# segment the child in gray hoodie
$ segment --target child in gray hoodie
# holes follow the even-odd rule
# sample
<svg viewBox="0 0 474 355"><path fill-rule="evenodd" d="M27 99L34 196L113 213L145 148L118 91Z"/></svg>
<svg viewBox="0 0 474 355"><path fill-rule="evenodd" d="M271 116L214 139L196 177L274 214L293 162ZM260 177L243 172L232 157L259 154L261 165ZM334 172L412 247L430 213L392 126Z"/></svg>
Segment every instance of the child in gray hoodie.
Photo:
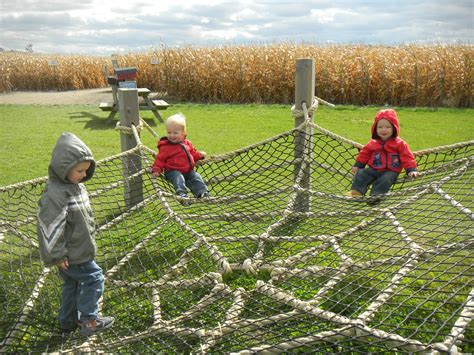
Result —
<svg viewBox="0 0 474 355"><path fill-rule="evenodd" d="M89 336L96 332L110 327L114 321L114 317L99 317L99 300L104 290L104 277L101 269L95 262L96 247L95 240L95 226L93 214L86 188L83 183L93 176L95 169L95 162L91 150L78 137L71 133L63 133L58 140L53 150L51 161L48 170L48 179L45 190L40 199L37 214L37 230L39 241L41 258L46 266L57 266L61 277L63 281L61 303L59 311L59 323L63 332L72 332L80 326L80 335Z"/></svg>

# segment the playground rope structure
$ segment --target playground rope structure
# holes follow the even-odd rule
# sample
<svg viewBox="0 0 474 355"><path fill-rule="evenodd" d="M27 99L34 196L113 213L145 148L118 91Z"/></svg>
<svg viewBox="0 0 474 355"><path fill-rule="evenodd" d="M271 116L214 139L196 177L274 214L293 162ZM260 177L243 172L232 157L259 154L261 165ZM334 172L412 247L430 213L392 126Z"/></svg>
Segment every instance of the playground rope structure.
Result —
<svg viewBox="0 0 474 355"><path fill-rule="evenodd" d="M35 223L37 202L46 182L45 177L0 188L0 352L74 352L78 351L216 353L299 352L367 353L384 351L449 353L474 352L473 215L473 181L474 141L439 147L415 153L421 175L415 181L402 176L379 204L373 204L370 197L352 198L343 196L351 184L350 168L361 145L326 130L313 122L319 98L310 107L292 111L295 117L305 117L299 127L253 145L200 162L196 168L210 188L211 197L200 199L176 197L171 185L161 178L153 179L148 172L156 152L141 143L139 133L146 125L116 128L136 138L137 146L130 150L99 161L94 178L86 183L97 222L98 264L103 268L106 279L106 290L101 301L101 311L116 318L113 328L84 339L78 332L65 336L59 331L56 316L60 298L60 280L54 268L45 268L39 257ZM141 196L132 206L127 199L130 194Z"/></svg>

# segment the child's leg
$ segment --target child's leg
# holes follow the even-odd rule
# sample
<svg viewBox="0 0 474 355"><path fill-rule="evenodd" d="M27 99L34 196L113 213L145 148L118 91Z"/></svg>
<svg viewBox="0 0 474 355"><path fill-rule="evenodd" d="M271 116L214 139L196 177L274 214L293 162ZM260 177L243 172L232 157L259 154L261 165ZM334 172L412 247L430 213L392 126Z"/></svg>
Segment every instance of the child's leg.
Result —
<svg viewBox="0 0 474 355"><path fill-rule="evenodd" d="M68 276L75 279L79 286L77 297L77 308L80 313L81 322L97 319L98 315L98 302L103 293L104 287L104 277L102 273L102 269L93 260L79 265L69 265L69 269L64 271Z"/></svg>
<svg viewBox="0 0 474 355"><path fill-rule="evenodd" d="M378 177L377 178L373 183L372 188L371 195L375 195L384 194L388 192L393 184L394 184L399 174L395 172L391 171L383 171L385 172L380 172Z"/></svg>
<svg viewBox="0 0 474 355"><path fill-rule="evenodd" d="M166 180L170 182L174 187L177 195L182 196L186 196L187 194L185 179L182 173L178 171L174 170L170 171L165 171L165 176Z"/></svg>
<svg viewBox="0 0 474 355"><path fill-rule="evenodd" d="M186 186L191 190L196 197L200 197L204 194L208 194L208 189L199 173L198 173L194 171L190 171L189 173L184 174Z"/></svg>
<svg viewBox="0 0 474 355"><path fill-rule="evenodd" d="M63 281L62 288L61 305L60 305L58 317L61 329L65 331L71 331L75 330L78 326L77 321L78 321L77 298L79 291L79 285L77 281L73 278L69 277L62 269L59 269L59 274Z"/></svg>
<svg viewBox="0 0 474 355"><path fill-rule="evenodd" d="M355 175L354 176L352 185L351 189L360 192L362 196L363 195L367 192L368 186L375 180L377 176L377 172L370 168L367 168L363 169L359 169Z"/></svg>

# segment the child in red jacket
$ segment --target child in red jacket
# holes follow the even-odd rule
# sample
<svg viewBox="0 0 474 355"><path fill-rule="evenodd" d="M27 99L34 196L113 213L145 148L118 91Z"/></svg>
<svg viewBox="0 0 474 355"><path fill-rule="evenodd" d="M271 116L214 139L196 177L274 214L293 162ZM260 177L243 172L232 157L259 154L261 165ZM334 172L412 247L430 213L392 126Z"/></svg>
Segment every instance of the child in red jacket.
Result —
<svg viewBox="0 0 474 355"><path fill-rule="evenodd" d="M372 139L362 148L357 157L356 162L352 168L352 172L355 174L351 189L347 194L348 196L357 197L364 195L368 191L368 186L372 184L371 195L378 195L387 193L397 178L403 167L409 177L416 177L418 174L416 161L407 143L399 137L399 123L396 112L392 109L380 110L376 115L371 129L372 135ZM368 167L364 168L367 163Z"/></svg>
<svg viewBox="0 0 474 355"><path fill-rule="evenodd" d="M197 198L209 197L209 191L200 174L194 171L195 162L205 158L206 153L197 151L189 140L186 139L186 120L183 114L176 114L171 116L166 120L165 124L167 132L167 136L160 139L158 143L158 152L151 170L152 176L157 177L164 173L166 180L172 183L178 196L187 197L187 186Z"/></svg>

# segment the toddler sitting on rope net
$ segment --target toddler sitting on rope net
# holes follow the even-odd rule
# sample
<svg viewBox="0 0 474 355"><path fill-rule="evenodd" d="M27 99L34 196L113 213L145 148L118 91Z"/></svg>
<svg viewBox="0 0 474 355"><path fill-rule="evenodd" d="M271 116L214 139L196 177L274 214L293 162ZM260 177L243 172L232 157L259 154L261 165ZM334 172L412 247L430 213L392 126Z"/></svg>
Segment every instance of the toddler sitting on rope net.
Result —
<svg viewBox="0 0 474 355"><path fill-rule="evenodd" d="M387 193L395 182L400 172L404 168L408 176L415 178L418 174L416 161L407 143L399 137L399 121L395 110L391 109L380 110L376 115L374 122L371 128L372 138L362 149L359 153L355 163L351 170L354 175L352 186L347 195L353 197L359 197L365 195L369 185L372 185L371 196L381 195ZM380 196L370 201L371 205L380 202ZM365 168L366 163L369 167Z"/></svg>
<svg viewBox="0 0 474 355"><path fill-rule="evenodd" d="M196 162L205 158L206 153L197 151L189 140L186 139L186 120L184 115L180 114L176 114L171 116L166 120L165 124L167 132L167 136L160 139L158 143L158 152L151 170L151 175L158 178L164 171L165 179L171 183L174 187L178 196L183 197L187 197L187 186L197 198L209 197L209 191L200 174L193 170Z"/></svg>

